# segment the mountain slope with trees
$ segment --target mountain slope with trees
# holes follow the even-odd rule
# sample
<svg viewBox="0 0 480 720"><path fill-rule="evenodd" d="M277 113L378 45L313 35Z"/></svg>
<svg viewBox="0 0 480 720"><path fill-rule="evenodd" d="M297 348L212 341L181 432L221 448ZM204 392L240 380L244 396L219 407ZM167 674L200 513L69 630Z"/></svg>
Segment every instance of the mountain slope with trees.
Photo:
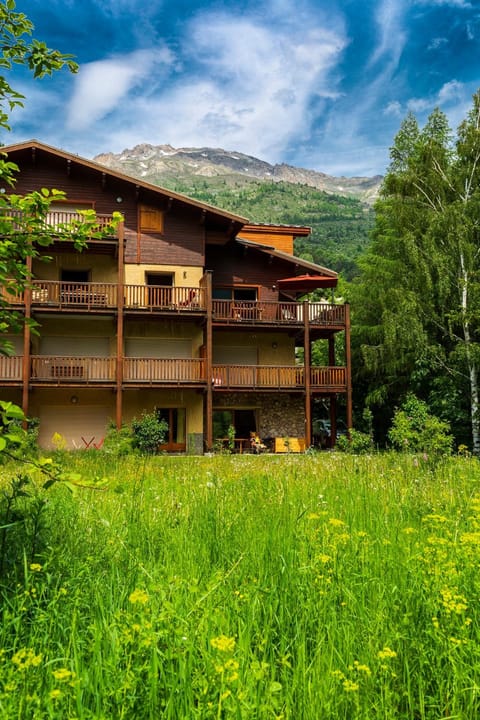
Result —
<svg viewBox="0 0 480 720"><path fill-rule="evenodd" d="M354 277L357 271L356 260L369 243L369 233L373 225L373 210L357 198L330 194L309 186L283 182L253 181L230 184L223 179L192 178L189 182L173 181L167 186L202 201L242 215L255 223L272 223L308 226L312 228L311 237L297 241L295 251L300 256L340 272L348 279Z"/></svg>

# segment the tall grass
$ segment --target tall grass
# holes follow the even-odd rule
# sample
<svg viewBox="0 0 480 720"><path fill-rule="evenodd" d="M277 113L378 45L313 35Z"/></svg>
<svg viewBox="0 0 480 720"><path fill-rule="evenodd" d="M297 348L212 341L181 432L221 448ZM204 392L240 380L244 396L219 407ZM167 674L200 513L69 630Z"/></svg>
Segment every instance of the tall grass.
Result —
<svg viewBox="0 0 480 720"><path fill-rule="evenodd" d="M395 454L367 457L327 454L317 456L169 457L112 459L100 452L72 456L68 462L87 476L111 476L105 491L81 490L73 495L60 486L49 493L46 545L40 556L28 557L2 587L0 717L114 720L223 718L311 720L338 719L477 719L480 715L479 575L480 511L480 465L473 459L455 458L436 465Z"/></svg>

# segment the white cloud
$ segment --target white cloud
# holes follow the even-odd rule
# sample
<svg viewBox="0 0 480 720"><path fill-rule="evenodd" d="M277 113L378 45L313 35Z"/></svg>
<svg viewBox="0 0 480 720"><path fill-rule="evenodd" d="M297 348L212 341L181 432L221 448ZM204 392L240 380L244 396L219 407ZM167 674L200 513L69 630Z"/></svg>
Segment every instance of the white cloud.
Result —
<svg viewBox="0 0 480 720"><path fill-rule="evenodd" d="M383 114L387 116L398 117L402 117L404 113L401 103L398 101L392 101L383 109Z"/></svg>
<svg viewBox="0 0 480 720"><path fill-rule="evenodd" d="M472 8L472 3L468 0L414 0L414 4L418 5L429 6L447 6L463 8Z"/></svg>
<svg viewBox="0 0 480 720"><path fill-rule="evenodd" d="M378 30L379 39L368 64L372 66L387 54L395 66L397 65L406 41L406 37L403 26L403 19L405 11L405 4L400 0L383 0L379 3L375 18Z"/></svg>
<svg viewBox="0 0 480 720"><path fill-rule="evenodd" d="M427 50L436 50L441 47L447 44L448 43L448 39L444 37L437 37L432 39L427 48Z"/></svg>
<svg viewBox="0 0 480 720"><path fill-rule="evenodd" d="M423 98L413 98L407 101L407 109L415 113L422 113L426 111L433 110L436 106L445 109L449 106L466 102L467 91L466 86L456 80L452 80L443 85L436 94Z"/></svg>
<svg viewBox="0 0 480 720"><path fill-rule="evenodd" d="M67 123L70 130L79 131L87 129L100 119L117 108L126 95L142 81L146 79L156 65L170 64L171 56L167 50L140 50L124 56L119 56L93 62L80 66L79 72L75 79L73 96L68 106Z"/></svg>
<svg viewBox="0 0 480 720"><path fill-rule="evenodd" d="M194 18L187 27L176 57L169 56L168 74L160 85L154 75L155 60L145 50L130 57L116 58L83 67L69 111L70 128L84 130L97 119L109 113L107 130L104 138L96 132L98 149L123 149L143 138L153 143L170 143L175 146L222 146L277 161L292 138L309 131L312 120L311 103L320 104L337 96L335 69L347 41L340 27L334 31L312 16L306 25L290 12L289 23L274 26L255 17L205 13ZM143 83L150 76L151 83Z"/></svg>

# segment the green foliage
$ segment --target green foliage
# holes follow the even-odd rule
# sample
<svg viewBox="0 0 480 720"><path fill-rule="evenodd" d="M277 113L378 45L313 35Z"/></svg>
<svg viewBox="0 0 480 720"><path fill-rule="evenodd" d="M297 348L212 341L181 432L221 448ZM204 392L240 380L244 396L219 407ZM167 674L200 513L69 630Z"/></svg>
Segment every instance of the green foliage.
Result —
<svg viewBox="0 0 480 720"><path fill-rule="evenodd" d="M150 413L144 411L139 419L133 418L131 425L133 437L132 438L132 447L145 454L153 454L157 453L159 447L165 440L168 429L168 424L165 419L160 419L155 411Z"/></svg>
<svg viewBox="0 0 480 720"><path fill-rule="evenodd" d="M350 436L344 435L339 436L336 442L335 448L340 451L355 455L359 455L373 452L374 446L372 438L370 434L355 429L351 429L349 435Z"/></svg>
<svg viewBox="0 0 480 720"><path fill-rule="evenodd" d="M465 441L465 396L469 399L470 437L475 455L480 453L480 413L478 408L480 343L480 254L480 228L478 221L480 206L480 93L474 96L472 109L454 137L442 112L435 110L421 130L412 114L407 116L400 129L391 152L392 161L384 182L380 198L375 207L376 216L371 245L360 261L361 276L349 289L352 312L352 365L355 374L354 386L361 395L357 400L378 407L384 404L393 414L393 407L410 391L435 403L444 418L450 421L458 440ZM449 390L442 403L439 387Z"/></svg>
<svg viewBox="0 0 480 720"><path fill-rule="evenodd" d="M427 404L412 394L409 394L400 408L396 410L388 436L393 446L399 450L412 453L426 453L427 455L450 454L452 449L452 438L449 424L441 420L430 413Z"/></svg>
<svg viewBox="0 0 480 720"><path fill-rule="evenodd" d="M0 582L1 705L3 718L46 720L55 718L161 720L268 719L303 720L438 720L444 718L475 720L480 716L480 698L472 689L480 669L480 630L477 615L479 586L480 464L473 458L451 457L432 467L407 454L393 452L366 456L325 453L283 456L147 457L139 477L138 457L128 457L116 464L114 485L124 491L73 495L55 487L44 512L50 523L42 552L18 567L18 582ZM93 453L71 453L69 469L89 477L112 462L108 455Z"/></svg>
<svg viewBox="0 0 480 720"><path fill-rule="evenodd" d="M3 489L0 494L0 579L22 565L24 561L33 562L44 547L44 536L45 524L44 519L46 503L46 498L36 486L28 475L20 474L11 480L9 486Z"/></svg>
<svg viewBox="0 0 480 720"><path fill-rule="evenodd" d="M119 430L113 422L108 427L102 447L102 451L108 454L120 457L127 455L133 450L133 439L132 428L129 426L124 424Z"/></svg>
<svg viewBox="0 0 480 720"><path fill-rule="evenodd" d="M199 182L195 177L190 183L174 181L161 184L200 200L249 218L251 222L299 225L311 227L312 233L308 240L296 239L295 252L299 256L342 273L347 278L352 278L357 272L356 260L369 242L369 233L373 224L373 210L355 198L330 194L309 186L284 182L251 181L220 186L217 179Z"/></svg>

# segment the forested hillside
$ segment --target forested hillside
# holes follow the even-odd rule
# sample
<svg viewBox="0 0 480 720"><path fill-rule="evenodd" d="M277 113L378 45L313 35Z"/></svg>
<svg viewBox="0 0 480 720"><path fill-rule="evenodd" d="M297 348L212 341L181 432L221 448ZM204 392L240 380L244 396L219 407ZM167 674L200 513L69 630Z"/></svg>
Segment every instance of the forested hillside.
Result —
<svg viewBox="0 0 480 720"><path fill-rule="evenodd" d="M308 226L312 228L311 238L297 240L296 254L342 273L349 280L356 274L356 260L368 243L369 232L373 224L373 210L358 199L327 193L309 186L283 182L256 181L227 183L223 178L192 178L188 183L183 181L173 181L168 185L171 189L188 195L202 201L239 214L255 223L275 223Z"/></svg>

